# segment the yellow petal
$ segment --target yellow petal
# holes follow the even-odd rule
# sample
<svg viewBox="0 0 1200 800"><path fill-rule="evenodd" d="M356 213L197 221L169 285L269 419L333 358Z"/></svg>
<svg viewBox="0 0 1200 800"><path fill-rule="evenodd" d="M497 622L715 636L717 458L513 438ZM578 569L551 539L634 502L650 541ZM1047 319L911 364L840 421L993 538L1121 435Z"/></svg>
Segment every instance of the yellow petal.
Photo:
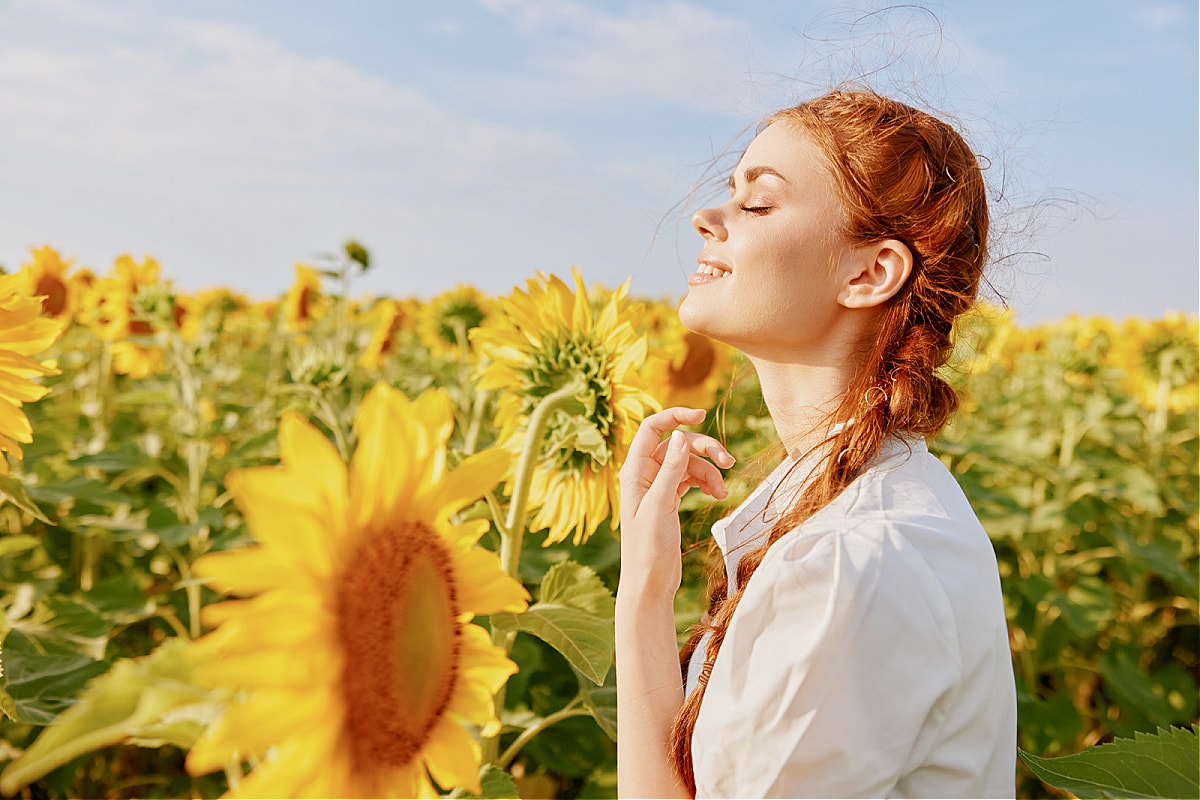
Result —
<svg viewBox="0 0 1200 800"><path fill-rule="evenodd" d="M492 447L469 457L445 477L438 491L439 508L437 513L440 519L450 515L480 498L499 483L512 463L513 457L509 451L496 447Z"/></svg>
<svg viewBox="0 0 1200 800"><path fill-rule="evenodd" d="M414 472L412 449L416 433L411 412L411 404L403 393L380 382L368 392L359 407L353 426L359 441L350 466L350 497L357 527L366 528L374 521L388 518L395 507L411 495Z"/></svg>
<svg viewBox="0 0 1200 800"><path fill-rule="evenodd" d="M302 488L321 500L331 520L344 519L347 493L347 480L346 467L333 444L313 426L309 424L295 411L285 412L280 424L279 441L281 460L291 475L301 483Z"/></svg>
<svg viewBox="0 0 1200 800"><path fill-rule="evenodd" d="M457 587L459 608L474 614L490 614L502 611L520 612L526 610L529 594L522 584L507 575L501 567L500 559L494 552L481 548L475 548L455 558L455 582Z"/></svg>
<svg viewBox="0 0 1200 800"><path fill-rule="evenodd" d="M423 750L423 755L430 773L435 781L444 788L462 788L475 794L481 793L479 770L481 753L479 744L457 723L443 715L435 726Z"/></svg>
<svg viewBox="0 0 1200 800"><path fill-rule="evenodd" d="M330 511L320 498L305 491L294 478L291 471L277 467L256 467L228 473L226 483L256 540L278 553L282 553L296 563L301 563L315 575L327 577L337 564L337 555L342 547L345 534L345 520L332 517Z"/></svg>
<svg viewBox="0 0 1200 800"><path fill-rule="evenodd" d="M294 572L279 554L269 552L265 547L249 546L237 550L212 552L200 557L193 564L193 574L207 581L221 592L242 595L252 595L274 588L288 585L294 578Z"/></svg>

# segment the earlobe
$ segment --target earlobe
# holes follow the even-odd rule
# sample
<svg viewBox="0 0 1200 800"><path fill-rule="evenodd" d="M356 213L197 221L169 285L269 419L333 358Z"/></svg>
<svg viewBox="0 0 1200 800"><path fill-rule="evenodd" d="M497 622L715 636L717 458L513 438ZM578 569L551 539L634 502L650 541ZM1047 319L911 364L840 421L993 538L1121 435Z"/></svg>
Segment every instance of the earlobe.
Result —
<svg viewBox="0 0 1200 800"><path fill-rule="evenodd" d="M904 286L912 271L913 257L910 248L900 240L888 239L857 249L852 260L852 265L848 278L839 296L840 304L848 308L870 308L884 304Z"/></svg>

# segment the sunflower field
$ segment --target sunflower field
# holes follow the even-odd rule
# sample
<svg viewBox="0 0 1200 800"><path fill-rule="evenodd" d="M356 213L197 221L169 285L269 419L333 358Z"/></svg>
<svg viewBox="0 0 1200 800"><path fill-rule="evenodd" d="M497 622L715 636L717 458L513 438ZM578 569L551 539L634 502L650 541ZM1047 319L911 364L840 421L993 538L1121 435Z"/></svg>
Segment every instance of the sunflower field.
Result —
<svg viewBox="0 0 1200 800"><path fill-rule="evenodd" d="M285 296L259 303L226 288L187 294L162 277L154 259L122 256L103 275L76 266L49 247L34 249L20 271L0 276L0 577L0 795L23 797L615 797L613 597L619 566L617 471L640 418L670 404L708 408L706 425L744 465L729 474L730 499L719 504L684 497L685 574L676 609L680 634L699 617L708 527L769 471L774 432L750 368L734 352L681 328L673 301L629 298L625 288L588 287L576 269L564 278L539 274L500 298L463 285L430 300L352 297L352 280L371 266L370 252L352 241L326 264L298 266ZM961 390L963 407L931 448L956 474L993 540L1002 577L1018 691L1020 747L1035 756L1063 756L1106 742L1196 724L1200 655L1198 607L1198 325L1195 317L1113 320L1088 317L1024 327L1008 312L985 306L962 322L945 376ZM1051 796L1052 791L1021 764L1018 796Z"/></svg>

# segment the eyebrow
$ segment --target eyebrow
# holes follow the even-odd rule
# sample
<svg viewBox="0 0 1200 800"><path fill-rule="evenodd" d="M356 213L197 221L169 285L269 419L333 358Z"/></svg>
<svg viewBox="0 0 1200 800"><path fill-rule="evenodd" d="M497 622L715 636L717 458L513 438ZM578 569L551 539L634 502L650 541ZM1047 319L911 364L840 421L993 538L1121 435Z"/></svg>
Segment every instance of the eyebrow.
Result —
<svg viewBox="0 0 1200 800"><path fill-rule="evenodd" d="M746 169L743 174L745 183L752 183L764 174L772 175L786 182L786 178L774 168L767 166L754 166ZM730 175L728 182L729 187L731 191L735 189L735 175Z"/></svg>

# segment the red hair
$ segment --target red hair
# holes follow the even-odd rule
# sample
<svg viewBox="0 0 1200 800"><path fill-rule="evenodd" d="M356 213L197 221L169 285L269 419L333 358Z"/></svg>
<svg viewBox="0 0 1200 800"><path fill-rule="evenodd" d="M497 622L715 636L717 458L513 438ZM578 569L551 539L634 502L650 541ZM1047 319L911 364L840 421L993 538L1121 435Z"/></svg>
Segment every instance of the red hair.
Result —
<svg viewBox="0 0 1200 800"><path fill-rule="evenodd" d="M750 578L773 543L837 497L876 456L887 438L902 432L931 438L945 426L958 404L954 390L936 374L950 356L953 320L973 305L986 260L988 213L985 185L975 154L952 126L927 113L866 90L837 90L768 117L764 125L788 125L814 142L825 155L845 214L841 237L854 246L892 239L902 241L913 253L913 267L907 282L885 305L877 328L859 345L856 371L829 422L855 422L838 428L818 449L823 453L813 477L793 505L772 528L766 542L739 559L735 593L730 595L722 561L715 564L709 580L708 610L680 654L685 677L688 662L705 633L711 633L696 689L688 696L673 726L670 747L678 775L693 796L696 792L690 744L709 675L733 613Z"/></svg>

